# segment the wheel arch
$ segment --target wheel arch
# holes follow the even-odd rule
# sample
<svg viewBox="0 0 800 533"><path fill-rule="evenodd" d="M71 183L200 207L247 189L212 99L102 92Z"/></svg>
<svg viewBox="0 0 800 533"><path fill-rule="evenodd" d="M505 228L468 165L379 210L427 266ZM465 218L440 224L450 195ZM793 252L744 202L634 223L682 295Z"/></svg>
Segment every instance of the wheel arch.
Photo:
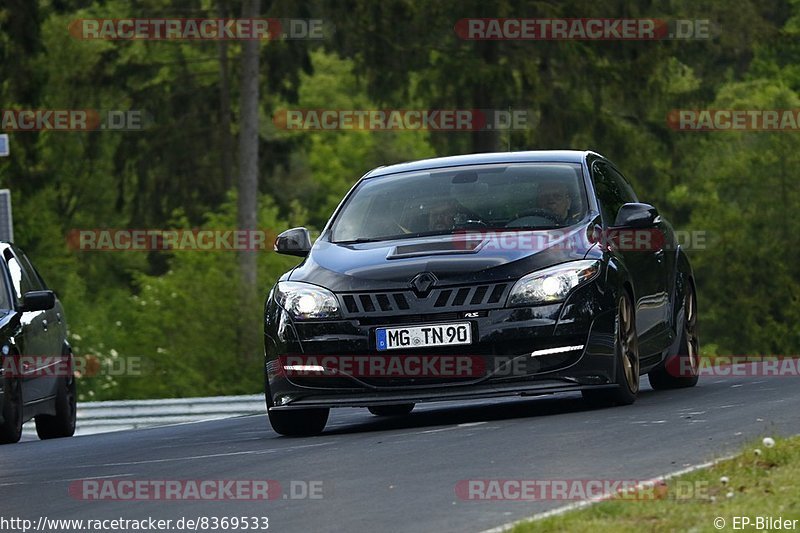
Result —
<svg viewBox="0 0 800 533"><path fill-rule="evenodd" d="M670 317L670 328L672 333L677 335L680 315L682 311L683 303L682 295L685 289L687 283L691 285L697 301L697 287L695 277L689 260L684 250L679 246L676 252L675 269L672 275L671 297L672 301Z"/></svg>
<svg viewBox="0 0 800 533"><path fill-rule="evenodd" d="M622 291L627 292L635 309L637 300L635 285L632 279L632 276L622 261L612 257L607 264L608 272L607 270L606 280L608 287L613 290L613 298L615 303Z"/></svg>

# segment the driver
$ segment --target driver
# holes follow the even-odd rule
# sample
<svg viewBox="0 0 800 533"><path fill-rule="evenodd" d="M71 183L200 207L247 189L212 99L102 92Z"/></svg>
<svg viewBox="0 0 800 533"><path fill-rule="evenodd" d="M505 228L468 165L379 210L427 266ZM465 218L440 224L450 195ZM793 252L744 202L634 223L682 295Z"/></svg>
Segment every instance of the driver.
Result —
<svg viewBox="0 0 800 533"><path fill-rule="evenodd" d="M405 214L403 225L397 224L405 233L423 233L448 232L470 223L480 223L477 215L453 198L443 197L445 198L432 198L414 201L408 208L409 213Z"/></svg>
<svg viewBox="0 0 800 533"><path fill-rule="evenodd" d="M557 181L551 181L540 184L536 200L537 207L551 212L557 218L560 223L565 224L568 222L570 211L572 204L572 198L569 192L569 187L566 183Z"/></svg>
<svg viewBox="0 0 800 533"><path fill-rule="evenodd" d="M429 231L436 231L449 230L454 228L460 210L457 202L450 200L446 200L434 205L429 211L428 215L429 219L428 221Z"/></svg>
<svg viewBox="0 0 800 533"><path fill-rule="evenodd" d="M423 205L420 205L420 209L425 211L423 217L425 228L418 231L433 232L449 231L463 226L469 223L476 223L479 219L478 215L474 213L455 199L451 198L439 198L427 202Z"/></svg>

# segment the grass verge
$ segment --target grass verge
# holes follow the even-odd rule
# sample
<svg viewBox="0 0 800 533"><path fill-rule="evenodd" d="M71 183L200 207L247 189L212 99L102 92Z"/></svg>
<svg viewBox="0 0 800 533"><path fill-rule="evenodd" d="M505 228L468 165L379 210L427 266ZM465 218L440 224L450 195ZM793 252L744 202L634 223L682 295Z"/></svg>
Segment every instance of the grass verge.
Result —
<svg viewBox="0 0 800 533"><path fill-rule="evenodd" d="M655 487L648 487L635 494L624 494L588 507L539 520L522 523L513 528L514 533L570 531L596 533L602 531L626 532L657 531L757 531L761 530L800 531L800 437L778 439L772 447L767 447L762 439L746 447L740 455L720 462L711 467L672 478ZM784 520L778 527L776 522L757 522L758 517ZM745 518L737 521L736 517L748 517L751 524L744 524Z"/></svg>

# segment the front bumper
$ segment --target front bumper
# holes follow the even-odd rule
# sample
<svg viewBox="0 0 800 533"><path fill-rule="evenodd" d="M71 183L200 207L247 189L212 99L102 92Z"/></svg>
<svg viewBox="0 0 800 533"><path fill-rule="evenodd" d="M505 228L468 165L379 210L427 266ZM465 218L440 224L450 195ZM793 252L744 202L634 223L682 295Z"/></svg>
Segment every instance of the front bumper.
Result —
<svg viewBox="0 0 800 533"><path fill-rule="evenodd" d="M269 298L265 309L265 379L270 408L277 410L316 407L353 407L522 395L538 395L614 386L616 373L614 351L614 299L594 282L576 289L564 303L518 308L501 308L478 310L478 317L455 314L353 317L341 320L311 321L293 321L283 309ZM293 374L284 371L285 356L299 355L303 357L403 357L408 355L468 357L481 362L481 372L466 376L377 376L336 372L323 375ZM375 350L375 328L454 321L471 323L473 343L467 346L400 350L395 353ZM543 350L577 346L581 349L535 356L530 354Z"/></svg>

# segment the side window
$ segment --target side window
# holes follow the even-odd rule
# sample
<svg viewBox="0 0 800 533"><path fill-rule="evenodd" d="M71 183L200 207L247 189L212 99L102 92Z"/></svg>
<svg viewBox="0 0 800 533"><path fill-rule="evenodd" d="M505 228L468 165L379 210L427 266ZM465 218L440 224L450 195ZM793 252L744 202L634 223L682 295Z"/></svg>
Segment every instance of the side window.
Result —
<svg viewBox="0 0 800 533"><path fill-rule="evenodd" d="M7 265L11 280L17 299L21 299L23 294L32 290L38 290L29 277L16 257L12 254L10 250L6 250L4 254L4 259Z"/></svg>
<svg viewBox="0 0 800 533"><path fill-rule="evenodd" d="M20 252L16 254L22 267L24 272L27 276L35 290L46 290L47 287L42 278L38 272L24 253Z"/></svg>
<svg viewBox="0 0 800 533"><path fill-rule="evenodd" d="M595 189L603 218L606 224L612 225L621 206L626 203L637 202L638 200L635 194L630 186L621 175L607 164L601 162L594 164L592 175Z"/></svg>
<svg viewBox="0 0 800 533"><path fill-rule="evenodd" d="M5 310L9 310L13 309L12 300L8 292L7 286L4 273L0 272L0 309Z"/></svg>
<svg viewBox="0 0 800 533"><path fill-rule="evenodd" d="M625 203L631 203L638 202L638 198L629 183L617 170L610 166L606 166L608 172L612 178L618 185Z"/></svg>

